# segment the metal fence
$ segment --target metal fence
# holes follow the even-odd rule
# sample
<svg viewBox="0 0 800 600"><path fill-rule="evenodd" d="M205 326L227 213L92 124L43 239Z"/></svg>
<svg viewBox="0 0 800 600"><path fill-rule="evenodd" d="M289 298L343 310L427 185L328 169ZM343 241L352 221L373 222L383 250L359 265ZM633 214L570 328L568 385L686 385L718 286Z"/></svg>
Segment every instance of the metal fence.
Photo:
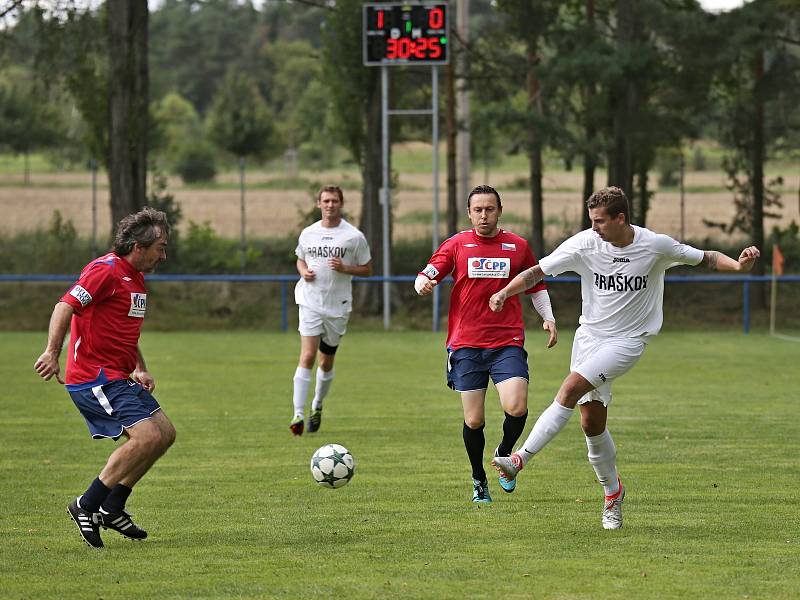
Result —
<svg viewBox="0 0 800 600"><path fill-rule="evenodd" d="M294 285L300 278L296 275L238 275L216 274L165 274L163 275L147 275L146 280L156 282L265 282L280 283L281 331L288 331L289 285ZM743 332L747 334L750 330L750 306L751 284L758 282L770 282L774 279L778 282L800 282L800 275L784 275L779 277L743 275L700 275L694 276L666 275L665 284L742 283ZM77 275L37 274L0 275L0 282L71 282L77 280ZM411 283L417 278L413 274L387 277L376 276L352 279L356 283ZM432 331L438 331L440 327L440 316L441 302L440 293L432 296L433 303L432 318ZM549 284L572 284L580 282L580 278L575 276L562 276L554 278L549 277L544 280ZM448 278L441 283L448 285L452 283L452 279Z"/></svg>

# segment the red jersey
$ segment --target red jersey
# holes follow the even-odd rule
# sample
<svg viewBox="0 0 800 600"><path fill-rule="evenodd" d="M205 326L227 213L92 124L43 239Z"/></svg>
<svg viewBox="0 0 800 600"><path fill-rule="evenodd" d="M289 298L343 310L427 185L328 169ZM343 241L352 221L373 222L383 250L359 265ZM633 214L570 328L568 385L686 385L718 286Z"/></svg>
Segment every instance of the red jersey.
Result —
<svg viewBox="0 0 800 600"><path fill-rule="evenodd" d="M495 313L489 307L489 298L508 284L510 279L538 263L526 240L518 235L501 229L497 235L490 238L479 236L471 229L456 234L441 244L421 274L440 281L451 272L454 280L449 305L447 348L454 349L465 347L490 348L524 345L524 326L519 295L507 299L502 311ZM545 283L541 282L525 292L529 294L546 289Z"/></svg>
<svg viewBox="0 0 800 600"><path fill-rule="evenodd" d="M66 381L68 385L84 384L99 381L101 368L106 381L110 381L128 378L135 369L138 356L138 342L146 308L147 298L143 274L135 269L129 262L112 252L89 263L82 271L78 280L60 300L73 307L69 347L66 370Z"/></svg>

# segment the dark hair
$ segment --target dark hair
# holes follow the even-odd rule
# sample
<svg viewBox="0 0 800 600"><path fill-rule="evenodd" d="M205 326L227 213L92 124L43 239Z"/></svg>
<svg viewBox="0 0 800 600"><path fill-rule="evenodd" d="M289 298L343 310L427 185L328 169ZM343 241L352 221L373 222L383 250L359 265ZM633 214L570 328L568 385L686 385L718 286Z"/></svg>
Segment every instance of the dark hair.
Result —
<svg viewBox="0 0 800 600"><path fill-rule="evenodd" d="M340 202L344 203L343 193L342 189L338 186L334 185L326 185L321 187L317 195L317 202L321 201L321 197L324 192L332 192L337 194L339 198Z"/></svg>
<svg viewBox="0 0 800 600"><path fill-rule="evenodd" d="M165 213L146 206L139 212L126 216L119 222L116 232L113 248L114 253L120 256L126 256L132 252L136 243L144 247L150 247L158 238L160 234L168 239L170 234L170 227Z"/></svg>
<svg viewBox="0 0 800 600"><path fill-rule="evenodd" d="M616 218L620 213L624 214L626 223L630 223L630 213L629 202L624 192L621 188L613 186L609 186L593 193L586 201L586 205L588 209L592 209L600 207L604 207L611 218Z"/></svg>
<svg viewBox="0 0 800 600"><path fill-rule="evenodd" d="M492 187L488 185L479 185L472 190L468 196L467 207L469 210L471 198L475 195L484 194L491 194L495 196L497 200L498 208L502 208L501 198L498 192Z"/></svg>

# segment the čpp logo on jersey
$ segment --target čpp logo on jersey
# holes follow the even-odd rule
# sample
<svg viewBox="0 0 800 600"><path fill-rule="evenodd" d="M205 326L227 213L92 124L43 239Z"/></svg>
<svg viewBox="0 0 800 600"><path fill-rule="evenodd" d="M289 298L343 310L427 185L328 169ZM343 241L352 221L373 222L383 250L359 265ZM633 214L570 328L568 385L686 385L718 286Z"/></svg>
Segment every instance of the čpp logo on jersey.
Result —
<svg viewBox="0 0 800 600"><path fill-rule="evenodd" d="M147 298L147 293L130 292L131 299L131 303L128 315L129 317L144 318L146 310Z"/></svg>
<svg viewBox="0 0 800 600"><path fill-rule="evenodd" d="M510 258L490 258L472 257L467 259L468 263L468 278L508 278L510 274L511 261Z"/></svg>

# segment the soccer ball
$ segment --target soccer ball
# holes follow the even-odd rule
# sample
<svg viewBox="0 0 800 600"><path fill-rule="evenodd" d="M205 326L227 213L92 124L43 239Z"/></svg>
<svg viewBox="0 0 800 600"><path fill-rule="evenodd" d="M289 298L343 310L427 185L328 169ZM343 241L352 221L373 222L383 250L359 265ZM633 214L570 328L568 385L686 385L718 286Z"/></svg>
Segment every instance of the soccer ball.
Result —
<svg viewBox="0 0 800 600"><path fill-rule="evenodd" d="M354 475L355 463L353 456L346 448L338 444L326 444L315 451L311 458L310 467L313 479L321 486L328 488L340 488L347 484Z"/></svg>

